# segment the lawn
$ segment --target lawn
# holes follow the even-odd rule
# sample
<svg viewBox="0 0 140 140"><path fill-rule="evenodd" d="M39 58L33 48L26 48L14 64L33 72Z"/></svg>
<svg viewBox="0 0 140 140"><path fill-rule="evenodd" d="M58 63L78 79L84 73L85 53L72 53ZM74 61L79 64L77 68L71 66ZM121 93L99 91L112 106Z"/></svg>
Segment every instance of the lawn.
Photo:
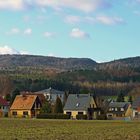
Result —
<svg viewBox="0 0 140 140"><path fill-rule="evenodd" d="M0 119L0 140L140 140L140 122L132 122L112 121L85 121L65 120L47 120L27 119Z"/></svg>

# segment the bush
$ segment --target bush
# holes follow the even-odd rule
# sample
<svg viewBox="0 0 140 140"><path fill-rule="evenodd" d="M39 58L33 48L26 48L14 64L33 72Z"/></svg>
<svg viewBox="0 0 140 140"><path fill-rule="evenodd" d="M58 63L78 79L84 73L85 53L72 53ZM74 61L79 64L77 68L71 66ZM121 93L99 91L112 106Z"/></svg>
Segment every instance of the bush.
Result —
<svg viewBox="0 0 140 140"><path fill-rule="evenodd" d="M107 118L105 114L102 114L97 116L97 120L107 120Z"/></svg>
<svg viewBox="0 0 140 140"><path fill-rule="evenodd" d="M56 113L58 114L38 114L37 117L39 119L70 119L70 115L66 114L60 114Z"/></svg>
<svg viewBox="0 0 140 140"><path fill-rule="evenodd" d="M76 119L81 120L87 120L87 115L79 114L77 116L76 114Z"/></svg>

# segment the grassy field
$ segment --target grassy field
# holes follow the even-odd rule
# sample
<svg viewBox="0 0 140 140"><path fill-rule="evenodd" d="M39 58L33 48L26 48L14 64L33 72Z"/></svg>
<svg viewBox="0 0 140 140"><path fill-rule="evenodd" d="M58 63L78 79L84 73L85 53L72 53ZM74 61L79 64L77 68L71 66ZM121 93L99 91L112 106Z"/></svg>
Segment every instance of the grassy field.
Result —
<svg viewBox="0 0 140 140"><path fill-rule="evenodd" d="M0 140L140 140L140 122L136 122L108 121L85 121L65 120L47 120L27 119L0 119Z"/></svg>

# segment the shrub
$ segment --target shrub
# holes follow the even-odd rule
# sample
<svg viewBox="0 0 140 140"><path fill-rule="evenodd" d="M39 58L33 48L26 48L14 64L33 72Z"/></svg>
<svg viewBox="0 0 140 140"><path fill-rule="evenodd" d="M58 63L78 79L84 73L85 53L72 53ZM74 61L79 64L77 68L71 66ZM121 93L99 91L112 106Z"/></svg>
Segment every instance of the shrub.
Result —
<svg viewBox="0 0 140 140"><path fill-rule="evenodd" d="M97 116L97 120L107 120L107 118L105 114L101 114Z"/></svg>
<svg viewBox="0 0 140 140"><path fill-rule="evenodd" d="M59 113L55 114L50 114L52 113L48 114L38 114L37 117L39 119L70 119L70 115L66 114L57 114Z"/></svg>
<svg viewBox="0 0 140 140"><path fill-rule="evenodd" d="M81 120L86 120L87 119L87 115L79 114L77 116L76 114L76 119Z"/></svg>

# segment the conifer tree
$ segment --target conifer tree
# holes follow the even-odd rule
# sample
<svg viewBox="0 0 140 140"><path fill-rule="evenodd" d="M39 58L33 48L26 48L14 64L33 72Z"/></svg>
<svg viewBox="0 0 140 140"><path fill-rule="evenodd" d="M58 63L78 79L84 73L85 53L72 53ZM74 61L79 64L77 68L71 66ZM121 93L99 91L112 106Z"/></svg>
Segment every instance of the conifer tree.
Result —
<svg viewBox="0 0 140 140"><path fill-rule="evenodd" d="M117 98L117 102L124 102L124 97L123 93L120 93Z"/></svg>
<svg viewBox="0 0 140 140"><path fill-rule="evenodd" d="M57 97L54 108L54 113L63 113L63 106L60 98L57 96Z"/></svg>

